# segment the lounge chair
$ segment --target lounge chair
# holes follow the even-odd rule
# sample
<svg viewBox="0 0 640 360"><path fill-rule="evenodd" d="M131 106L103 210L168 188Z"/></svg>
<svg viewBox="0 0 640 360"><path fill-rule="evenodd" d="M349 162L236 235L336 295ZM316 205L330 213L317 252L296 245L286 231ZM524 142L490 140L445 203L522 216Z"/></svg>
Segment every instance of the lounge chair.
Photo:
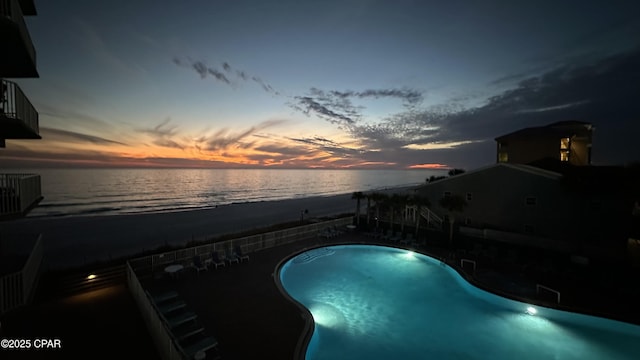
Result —
<svg viewBox="0 0 640 360"><path fill-rule="evenodd" d="M214 266L215 266L216 270L217 270L219 266L226 266L226 264L224 260L220 258L220 257L217 251L212 251L211 253L211 257L209 263Z"/></svg>
<svg viewBox="0 0 640 360"><path fill-rule="evenodd" d="M333 238L338 236L339 233L338 232L336 228L326 227L323 231L318 234L320 236L318 237L323 237L327 239Z"/></svg>
<svg viewBox="0 0 640 360"><path fill-rule="evenodd" d="M402 239L401 235L403 235L400 233L394 233L389 237L389 241L396 243L401 241L400 240Z"/></svg>
<svg viewBox="0 0 640 360"><path fill-rule="evenodd" d="M196 270L198 274L202 270L207 270L207 267L203 264L201 259L200 256L197 255L193 257L193 266Z"/></svg>
<svg viewBox="0 0 640 360"><path fill-rule="evenodd" d="M230 266L232 262L238 264L240 263L239 258L234 252L228 252L225 254L227 262L228 262Z"/></svg>
<svg viewBox="0 0 640 360"><path fill-rule="evenodd" d="M234 249L234 253L240 260L240 262L249 261L249 256L245 254L240 246L236 246Z"/></svg>
<svg viewBox="0 0 640 360"><path fill-rule="evenodd" d="M195 313L191 312L183 312L181 313L171 317L166 318L166 321L170 328L174 328L187 322L197 319L197 315Z"/></svg>
<svg viewBox="0 0 640 360"><path fill-rule="evenodd" d="M218 345L218 341L213 337L206 337L195 343L183 348L183 351L188 359L193 359L196 353L201 352L205 352L210 349L215 347Z"/></svg>
<svg viewBox="0 0 640 360"><path fill-rule="evenodd" d="M191 337L204 332L204 327L198 322L193 322L179 326L172 330L173 335L179 340L177 341L183 341Z"/></svg>
<svg viewBox="0 0 640 360"><path fill-rule="evenodd" d="M413 241L413 234L409 233L407 233L404 239L400 240L400 244L407 245L411 244Z"/></svg>
<svg viewBox="0 0 640 360"><path fill-rule="evenodd" d="M178 294L177 292L173 291L163 293L154 295L152 295L147 291L148 295L155 304L159 304L166 301L170 300L177 299L179 295Z"/></svg>
<svg viewBox="0 0 640 360"><path fill-rule="evenodd" d="M162 305L159 305L158 308L162 314L168 314L179 309L185 308L187 306L186 305L183 301L179 300L178 301L170 302L171 303L168 302Z"/></svg>

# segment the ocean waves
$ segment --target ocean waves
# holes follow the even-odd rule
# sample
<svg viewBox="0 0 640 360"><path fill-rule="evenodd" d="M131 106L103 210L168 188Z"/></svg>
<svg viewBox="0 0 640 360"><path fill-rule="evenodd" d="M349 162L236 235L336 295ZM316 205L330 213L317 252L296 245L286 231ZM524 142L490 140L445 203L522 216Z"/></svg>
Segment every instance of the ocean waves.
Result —
<svg viewBox="0 0 640 360"><path fill-rule="evenodd" d="M318 196L329 196L354 192L422 184L430 175L439 175L441 171L433 170L325 170L217 169L29 169L30 172L41 174L43 202L30 213L28 217L93 216L199 210L235 203L269 201Z"/></svg>

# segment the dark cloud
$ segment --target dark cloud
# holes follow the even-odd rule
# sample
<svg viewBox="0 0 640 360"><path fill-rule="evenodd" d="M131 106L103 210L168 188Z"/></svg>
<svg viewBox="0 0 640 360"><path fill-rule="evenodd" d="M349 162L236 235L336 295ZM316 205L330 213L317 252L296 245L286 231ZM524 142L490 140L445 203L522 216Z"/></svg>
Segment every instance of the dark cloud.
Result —
<svg viewBox="0 0 640 360"><path fill-rule="evenodd" d="M236 71L236 75L240 78L245 81L247 81L249 77L244 71Z"/></svg>
<svg viewBox="0 0 640 360"><path fill-rule="evenodd" d="M152 128L141 128L137 129L137 132L144 133L149 135L153 138L152 143L159 146L171 148L183 149L186 147L179 143L172 139L172 138L178 134L177 125L170 125L171 118L167 118L156 126Z"/></svg>
<svg viewBox="0 0 640 360"><path fill-rule="evenodd" d="M333 124L352 124L356 122L347 115L341 114L330 109L326 106L317 102L314 98L306 96L302 97L296 97L294 98L297 102L292 105L293 108L302 112L307 115L312 113L328 121Z"/></svg>
<svg viewBox="0 0 640 360"><path fill-rule="evenodd" d="M253 81L260 85L264 91L278 95L279 94L278 92L274 90L272 86L264 82L261 78L254 76L252 76L251 79ZM243 72L242 75L246 76ZM245 80L247 79L245 78L244 78Z"/></svg>
<svg viewBox="0 0 640 360"><path fill-rule="evenodd" d="M361 151L352 147L342 145L334 141L321 137L317 136L310 138L287 138L290 140L305 145L318 153L325 153L331 155L328 157L340 157L346 159L354 159L361 155Z"/></svg>
<svg viewBox="0 0 640 360"><path fill-rule="evenodd" d="M101 164L111 164L116 167L126 159L119 156L93 150L86 149L81 152L65 149L49 149L46 151L41 151L28 148L18 141L16 142L11 142L10 146L3 150L3 155L0 159L0 165L4 167L42 167L77 166L81 167L92 166L97 166Z"/></svg>
<svg viewBox="0 0 640 360"><path fill-rule="evenodd" d="M423 99L422 93L415 90L405 89L370 89L362 91L353 91L349 90L345 91L326 91L313 87L311 87L308 96L298 96L294 97L295 102L288 104L294 109L302 112L308 115L312 113L330 122L347 128L354 125L363 118L362 111L366 108L363 106L355 106L351 99L357 99L372 98L376 99L383 98L396 98L401 99L404 105L411 109L415 108Z"/></svg>
<svg viewBox="0 0 640 360"><path fill-rule="evenodd" d="M316 136L312 138L287 138L290 140L302 143L304 143L312 145L323 145L321 146L330 145L334 146L338 144L335 141L318 136Z"/></svg>
<svg viewBox="0 0 640 360"><path fill-rule="evenodd" d="M60 138L64 141L81 142L87 142L95 144L106 145L127 145L124 143L100 137L76 132L45 127L40 127L41 134L43 138L48 139L56 138Z"/></svg>
<svg viewBox="0 0 640 360"><path fill-rule="evenodd" d="M231 86L231 82L224 73L214 68L207 66L204 62L200 61L192 61L186 62L176 57L173 58L173 63L179 66L185 67L189 67L196 71L200 76L203 79L207 78L210 75L217 80ZM229 66L225 62L224 65Z"/></svg>
<svg viewBox="0 0 640 360"><path fill-rule="evenodd" d="M106 139L102 137L84 134L73 131L56 129L51 128L47 127L40 127L40 131L42 132L42 137L48 139L57 137L61 138L65 141L84 142L88 142L93 144L106 145L128 145L118 141Z"/></svg>
<svg viewBox="0 0 640 360"><path fill-rule="evenodd" d="M611 56L589 64L580 66L566 64L541 75L523 80L516 87L490 98L484 106L449 115L443 122L443 138L460 138L465 135L469 138L493 138L507 132L530 126L537 126L562 120L575 119L594 123L599 128L606 132L624 130L620 135L625 138L625 134L634 129L639 129L640 105L635 98L640 91L640 48L627 53ZM620 146L621 142L607 141L606 146Z"/></svg>
<svg viewBox="0 0 640 360"><path fill-rule="evenodd" d="M271 144L267 145L264 145L253 148L258 151L269 153L284 155L291 157L309 155L313 153L312 151L306 148L300 147L284 146L276 144Z"/></svg>
<svg viewBox="0 0 640 360"><path fill-rule="evenodd" d="M598 58L592 56L577 63L575 58L554 65L546 70L540 68L501 77L491 84L505 86L518 80L513 86L489 97L480 105L473 107L463 106L467 101L459 99L434 106L420 107L424 94L412 89L378 89L331 91L311 88L306 95L291 97L290 107L307 115L314 115L336 125L354 139L356 146L342 146L326 139L310 137L289 139L314 150L342 156L348 161L360 160L369 163L408 165L419 163L440 163L463 167L483 165L495 161L495 137L526 127L543 125L564 120L579 120L593 123L597 129L594 135L593 159L595 163L615 164L640 159L640 148L632 146L636 142L635 135L640 133L640 102L636 99L640 91L640 47L625 52ZM405 109L381 119L366 118L362 115L364 108L355 104L358 99L394 98L402 101ZM212 144L219 147L227 146L254 133L252 129L234 136L225 135ZM451 148L420 150L428 145L459 143ZM266 92L271 90L256 77L251 77L243 73L243 78L257 82ZM225 71L240 77L237 70L223 64ZM283 153L282 162L287 154Z"/></svg>
<svg viewBox="0 0 640 360"><path fill-rule="evenodd" d="M330 93L335 96L343 98L353 97L362 98L372 97L375 98L385 98L383 97L397 98L402 100L409 104L415 105L423 101L423 94L419 91L407 89L370 89L358 92L354 91L347 91L343 92L337 91L331 91Z"/></svg>
<svg viewBox="0 0 640 360"><path fill-rule="evenodd" d="M173 57L173 63L179 66L185 67L189 67L196 71L200 76L203 79L210 75L214 77L215 79L228 85L233 85L233 83L228 76L233 76L236 78L245 82L250 80L256 83L265 91L279 96L279 92L275 90L272 86L257 76L250 76L245 71L236 69L227 62L222 63L222 71L212 67L207 66L204 62L190 60L184 61L177 57Z"/></svg>
<svg viewBox="0 0 640 360"><path fill-rule="evenodd" d="M3 157L0 157L0 166L17 168L34 167L42 168L69 167L130 167L134 168L145 167L172 168L208 168L217 167L221 168L246 167L246 165L229 163L218 161L180 158L147 157L142 159L104 153L96 151L86 150L80 152L74 151L64 152L56 151L40 152L31 150L16 143L12 143L10 148L3 152Z"/></svg>
<svg viewBox="0 0 640 360"><path fill-rule="evenodd" d="M254 142L246 142L246 138L247 138L264 129L284 123L284 120L268 120L250 128L238 133L232 133L226 128L219 130L211 136L204 136L199 139L198 145L202 150L213 151L217 151L224 150L230 147L243 148L248 148L252 146Z"/></svg>
<svg viewBox="0 0 640 360"><path fill-rule="evenodd" d="M568 63L547 71L538 76L531 76L521 81L514 87L488 98L484 105L466 109L454 102L424 109L416 109L395 114L380 122L372 124L351 124L346 130L367 149L381 149L380 153L370 153L375 159L383 158L382 153L387 154L409 144L425 144L476 141L475 145L467 144L451 149L429 150L403 150L402 158L406 159L411 154L421 153L424 158L438 156L431 161L450 164L454 161L469 163L465 158L484 159L493 163L495 150L494 137L526 127L543 125L564 120L579 120L593 123L597 129L594 135L593 158L596 163L618 164L640 158L640 148L631 146L635 141L635 134L640 133L640 103L636 98L640 91L640 48L628 52L603 58L588 64L579 65ZM481 156L474 152L480 148L488 153Z"/></svg>

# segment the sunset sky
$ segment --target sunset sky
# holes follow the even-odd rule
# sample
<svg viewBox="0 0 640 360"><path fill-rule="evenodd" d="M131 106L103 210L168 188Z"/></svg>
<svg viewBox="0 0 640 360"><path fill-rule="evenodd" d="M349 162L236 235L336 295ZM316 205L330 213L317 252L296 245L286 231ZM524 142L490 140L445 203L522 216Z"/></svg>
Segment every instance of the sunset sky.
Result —
<svg viewBox="0 0 640 360"><path fill-rule="evenodd" d="M39 15L25 19L37 52L39 79L15 79L40 113L41 140L7 140L7 147L0 150L0 167L65 166L109 166L357 168L459 167L470 169L495 162L495 137L523 128L565 120L580 120L594 123L593 163L598 164L621 164L640 159L640 146L636 146L640 125L640 1L626 1L418 1L329 0L319 1L34 1Z"/></svg>

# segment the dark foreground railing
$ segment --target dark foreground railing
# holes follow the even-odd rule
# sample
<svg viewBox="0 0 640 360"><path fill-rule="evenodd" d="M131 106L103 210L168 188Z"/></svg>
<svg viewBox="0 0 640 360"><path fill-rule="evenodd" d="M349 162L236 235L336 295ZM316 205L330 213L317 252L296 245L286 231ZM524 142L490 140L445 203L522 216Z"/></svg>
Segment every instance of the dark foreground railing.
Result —
<svg viewBox="0 0 640 360"><path fill-rule="evenodd" d="M20 216L25 214L42 199L41 190L41 180L40 175L32 174L0 174L0 219L4 217Z"/></svg>
<svg viewBox="0 0 640 360"><path fill-rule="evenodd" d="M35 135L39 135L39 118L38 113L24 93L17 84L9 80L1 79L0 90L0 119L4 118L18 120L25 124Z"/></svg>

